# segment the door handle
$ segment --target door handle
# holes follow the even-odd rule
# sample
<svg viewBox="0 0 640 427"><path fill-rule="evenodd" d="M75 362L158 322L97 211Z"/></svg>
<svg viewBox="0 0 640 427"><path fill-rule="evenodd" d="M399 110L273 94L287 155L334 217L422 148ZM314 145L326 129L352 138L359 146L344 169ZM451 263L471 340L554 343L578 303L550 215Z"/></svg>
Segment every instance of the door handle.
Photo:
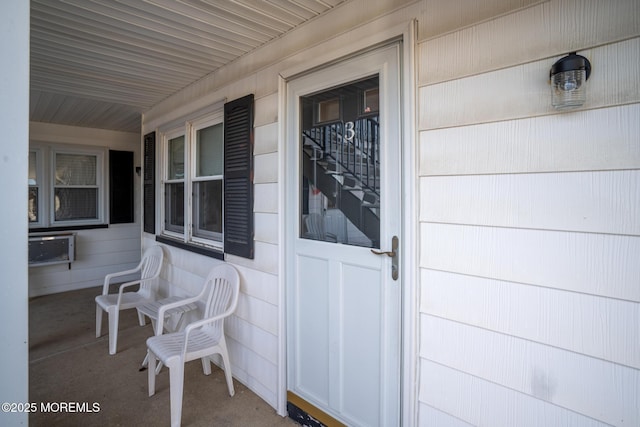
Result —
<svg viewBox="0 0 640 427"><path fill-rule="evenodd" d="M394 251L378 251L371 249L371 252L377 255L386 255L390 257L394 257L396 256L396 252Z"/></svg>
<svg viewBox="0 0 640 427"><path fill-rule="evenodd" d="M399 240L397 236L393 236L392 241L392 246L391 251L379 251L372 249L371 250L372 253L378 255L385 255L392 258L392 262L391 275L394 281L398 279L399 275L398 253L399 251Z"/></svg>

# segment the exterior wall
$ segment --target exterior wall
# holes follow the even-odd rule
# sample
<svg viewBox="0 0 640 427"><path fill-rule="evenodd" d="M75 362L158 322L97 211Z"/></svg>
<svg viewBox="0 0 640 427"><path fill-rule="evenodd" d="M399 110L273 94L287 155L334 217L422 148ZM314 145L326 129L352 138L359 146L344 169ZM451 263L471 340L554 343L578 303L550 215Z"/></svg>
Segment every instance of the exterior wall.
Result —
<svg viewBox="0 0 640 427"><path fill-rule="evenodd" d="M27 242L24 236L24 230L27 226L27 217L25 213L28 192L27 185L28 163L29 59L29 3L21 0L10 0L0 3L0 51L5 58L11 58L9 66L3 66L0 70L0 125L5 132L4 139L0 146L0 177L3 205L0 213L0 267L2 282L0 289L0 341L2 345L2 362L0 366L0 402L29 402L28 383L28 347L29 333L28 329L27 256ZM28 414L24 412L12 412L4 410L0 413L0 425L28 425Z"/></svg>
<svg viewBox="0 0 640 427"><path fill-rule="evenodd" d="M282 72L291 74L324 64L338 57L352 53L355 39L362 49L385 39L385 30L400 25L405 29L411 18L418 16L417 2L379 0L373 1L358 0L342 5L327 16L313 21L261 49L243 57L208 77L188 87L146 113L143 122L143 135L173 120L225 99L232 100L250 93L255 93L255 169L254 173L255 193L254 205L255 221L255 259L251 260L227 255L225 260L237 267L241 276L241 293L237 311L227 324L226 330L234 377L249 387L282 414L286 414L284 395L286 385L284 381L284 289L283 228L282 171L280 129L282 124L279 120L280 99L279 86ZM193 292L192 287L199 285L209 269L219 261L164 245L167 261L161 275L163 292L168 293L171 285L174 293ZM363 23L378 18L377 32L362 29L349 32ZM154 236L143 234L143 248L156 243ZM411 4L408 13L400 7L407 3ZM399 33L393 32L388 37L396 37Z"/></svg>
<svg viewBox="0 0 640 427"><path fill-rule="evenodd" d="M419 424L445 426L640 425L640 251L640 3L630 0L613 2L597 0L496 1L479 11L468 1L426 0L420 22L420 40L418 44L420 272ZM586 104L577 111L558 113L551 106L548 72L553 62L573 50L591 59L592 69Z"/></svg>
<svg viewBox="0 0 640 427"><path fill-rule="evenodd" d="M140 233L141 226L140 215L140 195L141 178L134 174L134 223L126 224L113 224L106 228L76 231L76 259L69 269L67 264L61 264L29 268L29 293L30 297L102 285L105 275L109 273L133 268L139 263L141 254ZM30 127L30 143L38 142L103 147L110 149L134 152L134 165L140 165L140 136L136 134L103 130L31 122ZM104 190L108 192L108 181Z"/></svg>
<svg viewBox="0 0 640 427"><path fill-rule="evenodd" d="M416 366L405 366L405 399L411 399L411 384L417 383L415 401L403 402L405 424L449 426L640 425L640 290L640 238L639 192L640 148L638 144L640 103L640 4L633 0L611 2L603 0L497 0L481 3L470 0L374 1L354 0L253 52L169 98L144 115L143 133L219 101L255 93L255 179L256 259L226 258L239 269L242 280L239 308L227 328L234 376L283 413L284 268L283 169L280 76L289 76L353 53L353 46L375 45L394 29L418 19L416 82L418 165L416 204L418 220L405 228L418 231L416 283L404 283L407 290L416 287L420 314L404 323L415 322L417 342L405 343L405 349L416 346ZM558 113L551 107L547 73L555 60L575 50L591 59L594 72L588 81L588 103L577 111ZM174 285L177 292L192 292L212 265L220 261L166 246L167 260L162 275L163 291ZM156 243L152 235L143 234L143 247Z"/></svg>

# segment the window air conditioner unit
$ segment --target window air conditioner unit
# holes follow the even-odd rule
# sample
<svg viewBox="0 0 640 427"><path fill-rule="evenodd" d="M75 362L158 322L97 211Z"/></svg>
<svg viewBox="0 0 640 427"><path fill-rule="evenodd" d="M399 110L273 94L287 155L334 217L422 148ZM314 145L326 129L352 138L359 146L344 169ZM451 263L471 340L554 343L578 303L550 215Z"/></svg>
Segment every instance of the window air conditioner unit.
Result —
<svg viewBox="0 0 640 427"><path fill-rule="evenodd" d="M30 236L28 244L29 250L29 266L41 266L65 263L69 264L75 260L75 233L66 233L64 234L56 234L34 235Z"/></svg>

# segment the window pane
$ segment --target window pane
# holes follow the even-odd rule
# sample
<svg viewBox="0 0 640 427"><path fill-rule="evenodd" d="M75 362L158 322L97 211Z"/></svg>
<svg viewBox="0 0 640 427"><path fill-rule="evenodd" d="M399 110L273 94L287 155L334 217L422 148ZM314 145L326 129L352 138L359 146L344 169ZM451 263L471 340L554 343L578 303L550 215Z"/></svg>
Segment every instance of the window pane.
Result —
<svg viewBox="0 0 640 427"><path fill-rule="evenodd" d="M222 180L215 180L213 181L203 181L194 183L194 205L193 212L195 228L194 235L200 237L213 238L217 240L221 240L222 228Z"/></svg>
<svg viewBox="0 0 640 427"><path fill-rule="evenodd" d="M168 179L184 179L184 164L185 160L184 149L184 136L180 136L169 140L168 151L169 156L168 175Z"/></svg>
<svg viewBox="0 0 640 427"><path fill-rule="evenodd" d="M96 219L98 218L97 210L98 188L55 188L55 220L58 221Z"/></svg>
<svg viewBox="0 0 640 427"><path fill-rule="evenodd" d="M219 124L198 130L196 134L196 168L196 177L223 175L223 124Z"/></svg>
<svg viewBox="0 0 640 427"><path fill-rule="evenodd" d="M97 157L94 155L86 155L68 154L56 153L55 180L55 185L96 185Z"/></svg>
<svg viewBox="0 0 640 427"><path fill-rule="evenodd" d="M37 165L36 152L29 152L29 164L28 181L29 185L37 185Z"/></svg>
<svg viewBox="0 0 640 427"><path fill-rule="evenodd" d="M318 114L317 121L322 122L338 120L340 117L340 103L339 99L334 99L326 101L322 101L318 103Z"/></svg>
<svg viewBox="0 0 640 427"><path fill-rule="evenodd" d="M178 232L183 232L184 228L184 183L173 183L171 184L165 184L165 190L166 194L165 201L165 228L168 230Z"/></svg>
<svg viewBox="0 0 640 427"><path fill-rule="evenodd" d="M38 187L30 187L29 189L28 212L28 216L29 222L38 222Z"/></svg>
<svg viewBox="0 0 640 427"><path fill-rule="evenodd" d="M373 89L369 89L364 92L364 104L363 113L368 113L375 112L379 111L379 91L378 87Z"/></svg>
<svg viewBox="0 0 640 427"><path fill-rule="evenodd" d="M301 98L301 134L300 143L303 157L300 181L300 229L302 238L367 247L379 247L380 225L380 199L381 195L380 178L380 152L379 101L378 76L366 79ZM325 121L318 123L311 120L315 103L320 119ZM324 100L330 97L340 100L331 111L331 101ZM340 121L326 121L332 111L335 117L339 117ZM338 111L341 104L344 111Z"/></svg>

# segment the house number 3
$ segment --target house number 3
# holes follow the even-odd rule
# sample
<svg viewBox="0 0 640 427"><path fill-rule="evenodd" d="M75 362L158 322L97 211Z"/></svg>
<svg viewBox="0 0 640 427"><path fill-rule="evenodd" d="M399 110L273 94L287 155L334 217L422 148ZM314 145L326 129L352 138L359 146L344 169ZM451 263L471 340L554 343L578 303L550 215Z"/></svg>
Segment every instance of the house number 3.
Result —
<svg viewBox="0 0 640 427"><path fill-rule="evenodd" d="M350 121L345 123L345 139L350 142L353 141L354 137L355 137L354 122Z"/></svg>

